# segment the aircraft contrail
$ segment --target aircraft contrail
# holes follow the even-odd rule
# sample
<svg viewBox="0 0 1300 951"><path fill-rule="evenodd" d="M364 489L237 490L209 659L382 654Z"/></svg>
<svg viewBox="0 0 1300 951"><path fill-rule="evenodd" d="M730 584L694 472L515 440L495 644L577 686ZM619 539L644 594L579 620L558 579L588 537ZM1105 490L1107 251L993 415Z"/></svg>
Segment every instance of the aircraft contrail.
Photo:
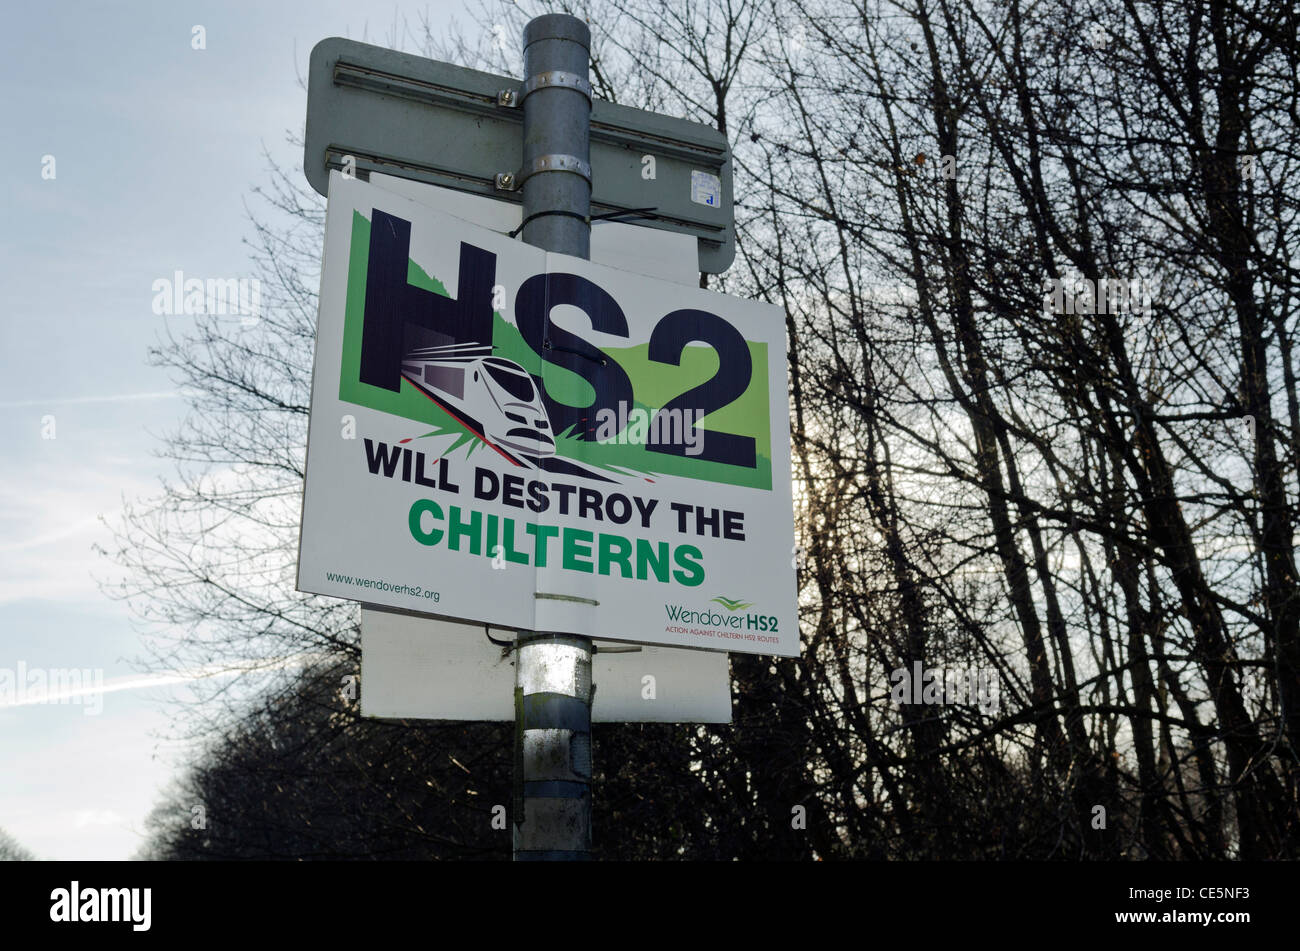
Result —
<svg viewBox="0 0 1300 951"><path fill-rule="evenodd" d="M182 391L160 391L154 392L73 397L61 397L0 402L0 408L41 407L59 405L161 399L178 398L187 395Z"/></svg>
<svg viewBox="0 0 1300 951"><path fill-rule="evenodd" d="M327 655L305 652L300 654L258 661L251 660L235 664L209 665L192 671L178 670L151 675L118 677L96 684L50 691L36 692L10 698L0 697L0 709L31 705L65 702L74 698L130 690L171 685L262 670L284 669L303 665Z"/></svg>

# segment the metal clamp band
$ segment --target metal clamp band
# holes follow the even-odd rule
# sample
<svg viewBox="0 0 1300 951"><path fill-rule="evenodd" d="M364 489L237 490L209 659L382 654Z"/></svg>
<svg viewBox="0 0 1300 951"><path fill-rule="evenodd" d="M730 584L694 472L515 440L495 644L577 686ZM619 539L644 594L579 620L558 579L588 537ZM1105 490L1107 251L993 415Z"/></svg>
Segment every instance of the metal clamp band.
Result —
<svg viewBox="0 0 1300 951"><path fill-rule="evenodd" d="M575 73L559 70L553 70L535 74L529 77L523 85L518 98L520 104L533 92L541 88L554 87L572 89L584 94L590 103L592 99L592 88L590 82L583 77Z"/></svg>
<svg viewBox="0 0 1300 951"><path fill-rule="evenodd" d="M590 704L589 699L548 692L522 695L521 704L523 730L563 729L578 732L587 732L590 728Z"/></svg>
<svg viewBox="0 0 1300 951"><path fill-rule="evenodd" d="M578 174L590 183L592 174L590 164L574 155L554 153L536 157L530 164L521 170L517 178L517 188L533 175L541 172L562 171Z"/></svg>

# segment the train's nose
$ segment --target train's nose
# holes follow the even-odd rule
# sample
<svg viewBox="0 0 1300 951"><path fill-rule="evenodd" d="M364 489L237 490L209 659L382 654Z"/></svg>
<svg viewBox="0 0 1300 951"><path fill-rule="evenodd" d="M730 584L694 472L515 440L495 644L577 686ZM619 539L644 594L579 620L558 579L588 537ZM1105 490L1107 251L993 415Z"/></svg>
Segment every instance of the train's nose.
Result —
<svg viewBox="0 0 1300 951"><path fill-rule="evenodd" d="M502 443L517 451L536 457L555 455L556 449L554 441L548 432L541 431L537 429L514 428L507 431Z"/></svg>
<svg viewBox="0 0 1300 951"><path fill-rule="evenodd" d="M549 433L535 429L517 428L512 428L506 432L507 438L522 440L529 443L535 443L545 445L555 445Z"/></svg>
<svg viewBox="0 0 1300 951"><path fill-rule="evenodd" d="M517 422L522 422L536 429L549 432L550 428L549 420L545 413L532 405L515 403L506 406L507 416Z"/></svg>

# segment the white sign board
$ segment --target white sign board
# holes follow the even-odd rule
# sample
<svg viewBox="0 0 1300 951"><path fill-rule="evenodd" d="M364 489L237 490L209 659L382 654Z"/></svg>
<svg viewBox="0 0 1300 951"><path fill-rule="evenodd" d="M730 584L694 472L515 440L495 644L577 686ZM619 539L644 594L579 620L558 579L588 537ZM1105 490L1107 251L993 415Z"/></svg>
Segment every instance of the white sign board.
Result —
<svg viewBox="0 0 1300 951"><path fill-rule="evenodd" d="M515 630L544 630L644 643L793 656L798 653L783 315L774 308L538 250L335 171L331 178L309 438L298 585L301 590Z"/></svg>
<svg viewBox="0 0 1300 951"><path fill-rule="evenodd" d="M361 714L382 718L511 721L514 717L514 652L490 641L486 627L362 608ZM663 722L728 723L731 718L729 665L726 653L596 641L592 665L593 722ZM491 629L493 639L510 642L514 631Z"/></svg>

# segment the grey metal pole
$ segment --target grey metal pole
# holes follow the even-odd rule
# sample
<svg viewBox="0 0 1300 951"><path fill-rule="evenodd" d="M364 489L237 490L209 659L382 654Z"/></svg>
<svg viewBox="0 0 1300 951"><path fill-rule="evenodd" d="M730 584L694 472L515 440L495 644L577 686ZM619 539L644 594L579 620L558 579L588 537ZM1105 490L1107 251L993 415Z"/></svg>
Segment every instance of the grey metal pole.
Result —
<svg viewBox="0 0 1300 951"><path fill-rule="evenodd" d="M591 178L589 141L590 137L589 28L582 20L566 14L548 14L532 19L524 29L525 82L522 90L523 126L523 162L520 174L523 191L523 241L545 250L589 258Z"/></svg>
<svg viewBox="0 0 1300 951"><path fill-rule="evenodd" d="M590 858L592 785L591 728L591 639L569 635L519 631L516 640L514 860L585 860ZM562 14L549 14L532 19L524 29L523 158L519 181L523 191L523 241L545 250L590 258L590 139L589 28L580 18Z"/></svg>

